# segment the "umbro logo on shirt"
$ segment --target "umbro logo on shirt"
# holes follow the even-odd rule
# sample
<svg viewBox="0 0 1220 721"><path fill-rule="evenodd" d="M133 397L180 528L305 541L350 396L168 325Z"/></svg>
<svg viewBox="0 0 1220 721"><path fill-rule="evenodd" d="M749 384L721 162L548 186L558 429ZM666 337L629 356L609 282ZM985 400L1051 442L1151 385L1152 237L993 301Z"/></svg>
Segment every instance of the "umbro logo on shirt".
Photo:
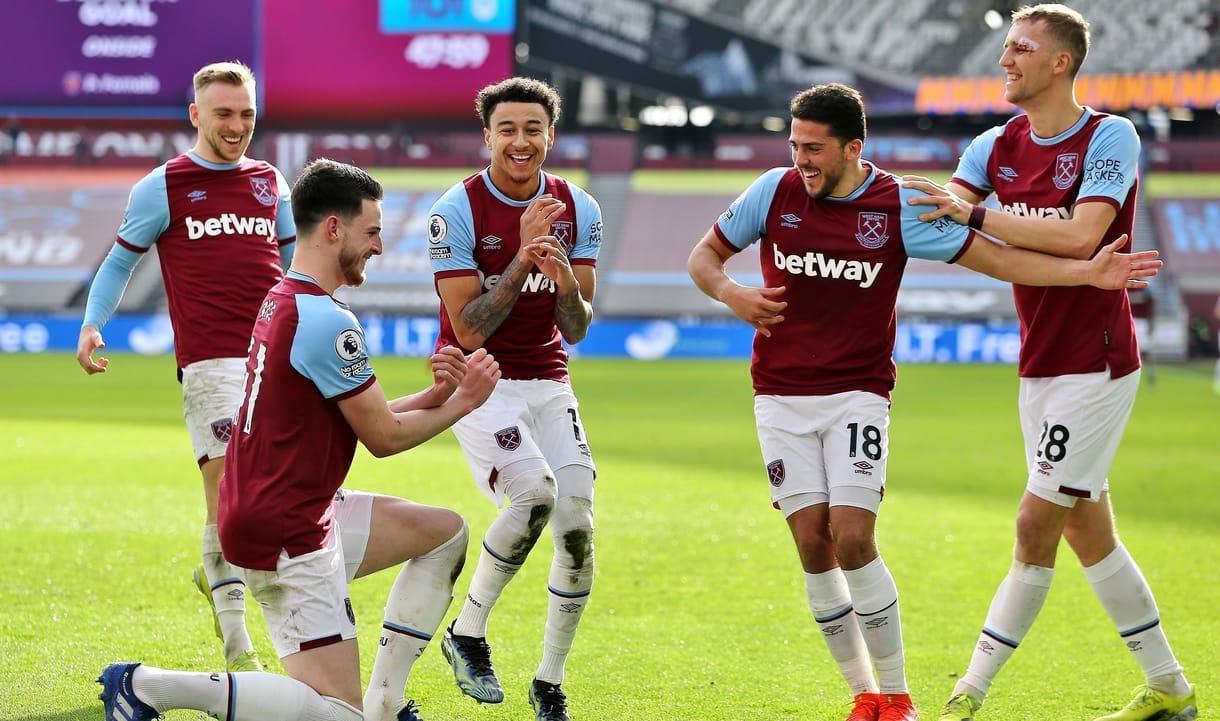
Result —
<svg viewBox="0 0 1220 721"><path fill-rule="evenodd" d="M1010 167L1004 166L999 166L999 177L1004 180L1011 182L1017 179L1018 173Z"/></svg>
<svg viewBox="0 0 1220 721"><path fill-rule="evenodd" d="M802 220L800 217L790 213L787 213L780 216L781 220L781 226L791 228L799 228L799 224Z"/></svg>
<svg viewBox="0 0 1220 721"><path fill-rule="evenodd" d="M193 203L202 201L207 199L207 192L204 190L197 190L192 191L187 194L187 198Z"/></svg>

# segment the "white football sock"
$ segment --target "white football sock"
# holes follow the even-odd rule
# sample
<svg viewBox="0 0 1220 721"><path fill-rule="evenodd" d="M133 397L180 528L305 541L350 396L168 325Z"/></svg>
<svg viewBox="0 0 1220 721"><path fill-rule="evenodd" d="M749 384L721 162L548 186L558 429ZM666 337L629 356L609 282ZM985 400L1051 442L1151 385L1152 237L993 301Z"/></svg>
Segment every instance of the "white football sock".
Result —
<svg viewBox="0 0 1220 721"><path fill-rule="evenodd" d="M543 655L535 679L560 685L564 678L566 661L571 650L579 623L589 599L594 576L594 559L592 505L591 499L575 496L559 498L550 520L554 544L554 554L548 581L548 611L543 643Z"/></svg>
<svg viewBox="0 0 1220 721"><path fill-rule="evenodd" d="M237 571L223 557L216 524L204 525L202 540L202 558L207 583L212 590L211 594L223 638L224 654L227 661L231 661L244 653L252 650L253 646L245 624L245 585Z"/></svg>
<svg viewBox="0 0 1220 721"><path fill-rule="evenodd" d="M853 695L878 692L878 686L873 674L869 654L855 614L844 574L839 567L826 572L814 574L804 573L808 605L832 657L838 666Z"/></svg>
<svg viewBox="0 0 1220 721"><path fill-rule="evenodd" d="M380 640L363 702L367 721L393 721L404 706L405 685L415 660L421 655L439 626L453 596L453 583L464 562L468 537L468 529L464 523L458 533L432 551L406 562L398 574L388 594Z"/></svg>
<svg viewBox="0 0 1220 721"><path fill-rule="evenodd" d="M1120 545L1098 564L1084 568L1086 578L1152 687L1177 696L1187 695L1190 689L1182 675L1182 668L1173 654L1160 624L1159 611L1151 590L1136 563L1124 546ZM1158 685L1152 686L1154 678Z"/></svg>
<svg viewBox="0 0 1220 721"><path fill-rule="evenodd" d="M262 672L245 672L240 674L187 672L168 670L141 665L132 672L132 689L138 698L154 708L159 713L173 709L191 709L205 712L222 721L362 721L363 713L338 699L321 696L307 685L289 677Z"/></svg>
<svg viewBox="0 0 1220 721"><path fill-rule="evenodd" d="M1054 576L1054 569L1014 561L1007 576L1001 583L992 601L967 671L955 686L954 693L967 693L979 699L985 698L995 677L1031 628L1046 598Z"/></svg>
<svg viewBox="0 0 1220 721"><path fill-rule="evenodd" d="M516 470L511 465L502 471L501 477L510 500L489 527L483 539L480 555L461 610L454 623L453 634L486 638L489 615L504 589L520 569L548 522L555 503L556 483L554 477L545 467ZM521 493L513 493L518 489L523 489Z"/></svg>
<svg viewBox="0 0 1220 721"><path fill-rule="evenodd" d="M860 569L843 571L864 641L872 658L880 693L902 694L908 692L905 674L904 653L896 585L882 558L878 557Z"/></svg>

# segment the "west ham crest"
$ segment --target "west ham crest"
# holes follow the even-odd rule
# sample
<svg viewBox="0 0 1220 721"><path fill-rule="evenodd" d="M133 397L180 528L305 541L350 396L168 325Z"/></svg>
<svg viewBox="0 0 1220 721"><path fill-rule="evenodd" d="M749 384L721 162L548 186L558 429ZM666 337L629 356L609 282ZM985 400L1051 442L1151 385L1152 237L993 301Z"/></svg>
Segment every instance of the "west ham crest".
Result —
<svg viewBox="0 0 1220 721"><path fill-rule="evenodd" d="M861 245L868 249L877 249L884 245L889 238L888 231L888 215L884 213L870 212L859 212L858 217L856 237Z"/></svg>
<svg viewBox="0 0 1220 721"><path fill-rule="evenodd" d="M782 459L770 462L767 466L768 478L772 486L777 488L781 486L785 479L785 468L783 460Z"/></svg>
<svg viewBox="0 0 1220 721"><path fill-rule="evenodd" d="M222 443L228 443L232 437L233 422L233 418L226 418L215 421L210 424L211 430L215 438Z"/></svg>
<svg viewBox="0 0 1220 721"><path fill-rule="evenodd" d="M1079 155L1076 153L1063 153L1058 156L1055 163L1053 181L1056 188L1060 190L1065 190L1071 187L1075 182L1078 176L1079 170Z"/></svg>
<svg viewBox="0 0 1220 721"><path fill-rule="evenodd" d="M514 451L521 445L521 436L517 426L512 426L495 432L494 436L497 443L501 448L507 451Z"/></svg>
<svg viewBox="0 0 1220 721"><path fill-rule="evenodd" d="M555 236L564 248L566 252L570 252L573 246L573 224L569 221L559 221L553 223L551 227L551 235Z"/></svg>
<svg viewBox="0 0 1220 721"><path fill-rule="evenodd" d="M275 187L270 178L258 177L250 177L250 182L253 194L257 201L264 206L270 207L275 205L278 198L278 194Z"/></svg>

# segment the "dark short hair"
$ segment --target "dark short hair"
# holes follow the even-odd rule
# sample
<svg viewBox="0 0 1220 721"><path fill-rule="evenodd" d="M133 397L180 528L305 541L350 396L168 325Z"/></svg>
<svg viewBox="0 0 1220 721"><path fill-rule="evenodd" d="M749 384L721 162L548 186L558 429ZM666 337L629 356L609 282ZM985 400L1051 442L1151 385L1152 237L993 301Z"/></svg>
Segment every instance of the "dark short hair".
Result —
<svg viewBox="0 0 1220 721"><path fill-rule="evenodd" d="M383 197L383 189L380 183L358 167L324 158L311 161L305 166L292 188L291 196L292 212L299 235L309 234L326 216L335 215L347 221L361 213L364 200L380 201Z"/></svg>
<svg viewBox="0 0 1220 721"><path fill-rule="evenodd" d="M857 139L864 141L866 137L866 121L863 101L859 92L855 89L840 83L830 83L814 86L798 93L790 103L790 115L795 119L821 123L829 126L831 136L837 138L844 143Z"/></svg>
<svg viewBox="0 0 1220 721"><path fill-rule="evenodd" d="M484 128L490 128L490 118L498 104L506 102L533 103L542 105L547 114L551 126L557 124L561 111L561 99L556 89L541 80L524 77L512 77L496 83L486 86L476 95L475 108L482 121Z"/></svg>

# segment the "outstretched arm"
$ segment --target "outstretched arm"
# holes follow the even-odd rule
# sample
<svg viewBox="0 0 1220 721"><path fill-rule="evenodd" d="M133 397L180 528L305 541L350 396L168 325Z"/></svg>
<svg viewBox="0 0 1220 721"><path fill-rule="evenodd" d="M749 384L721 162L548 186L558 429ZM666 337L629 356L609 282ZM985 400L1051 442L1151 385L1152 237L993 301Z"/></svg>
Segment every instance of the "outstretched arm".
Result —
<svg viewBox="0 0 1220 721"><path fill-rule="evenodd" d="M1089 285L1109 290L1146 288L1149 284L1143 279L1155 276L1163 264L1155 250L1128 254L1116 252L1127 242L1127 236L1123 235L1102 249L1090 261L1062 258L998 243L976 233L970 245L958 260L958 264L1004 281L1033 286L1060 286Z"/></svg>
<svg viewBox="0 0 1220 721"><path fill-rule="evenodd" d="M429 358L434 383L427 388L412 394L389 401L389 407L391 411L398 413L420 408L434 408L444 403L456 390L465 376L467 368L467 361L461 350L450 345L440 349Z"/></svg>
<svg viewBox="0 0 1220 721"><path fill-rule="evenodd" d="M1016 246L1068 258L1087 259L1093 255L1117 214L1115 207L1105 202L1089 202L1074 205L1070 217L1051 216L1047 217L1019 216L978 205L984 198L952 180L944 187L922 176L907 175L903 177L903 187L921 191L926 195L908 199L909 204L933 206L918 216L922 222L946 217Z"/></svg>
<svg viewBox="0 0 1220 721"><path fill-rule="evenodd" d="M440 405L428 406L423 403L415 407L405 398L392 402L388 401L379 382L375 381L359 394L339 401L338 405L345 418L359 439L374 456L383 457L412 448L437 435L483 403L491 393L500 377L499 364L483 349L477 350L459 363L446 349L442 349L448 357L444 362L465 366L465 372L451 394ZM445 379L441 385L448 385L451 379Z"/></svg>

